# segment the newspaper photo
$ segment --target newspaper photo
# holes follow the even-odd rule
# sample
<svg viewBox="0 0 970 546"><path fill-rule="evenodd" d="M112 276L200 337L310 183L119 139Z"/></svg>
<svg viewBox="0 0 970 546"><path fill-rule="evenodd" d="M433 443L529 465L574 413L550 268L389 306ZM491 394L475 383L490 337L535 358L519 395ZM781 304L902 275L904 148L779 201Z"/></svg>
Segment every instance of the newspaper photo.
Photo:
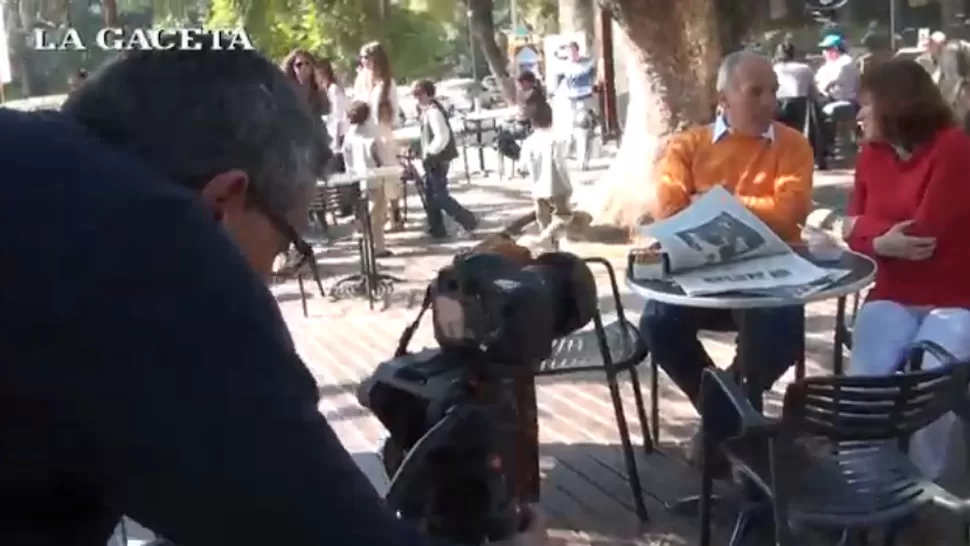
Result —
<svg viewBox="0 0 970 546"><path fill-rule="evenodd" d="M687 295L707 295L729 292L753 292L762 293L788 288L782 292L805 295L806 291L822 289L831 282L832 272L817 266L795 253L792 248L725 189L718 186L701 196L686 209L667 219L641 228L641 235L655 239L665 254L669 278L678 284Z"/></svg>

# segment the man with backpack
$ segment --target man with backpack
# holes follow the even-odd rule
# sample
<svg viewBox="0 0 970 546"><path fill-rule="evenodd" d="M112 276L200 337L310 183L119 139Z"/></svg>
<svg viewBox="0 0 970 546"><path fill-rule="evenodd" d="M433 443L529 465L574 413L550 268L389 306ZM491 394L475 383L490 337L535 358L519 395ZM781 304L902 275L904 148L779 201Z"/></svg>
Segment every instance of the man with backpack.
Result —
<svg viewBox="0 0 970 546"><path fill-rule="evenodd" d="M450 216L470 234L478 227L478 221L474 214L452 197L448 189L448 172L451 162L458 157L457 145L444 108L435 98L436 89L432 81L424 79L414 83L413 94L419 105L421 134L420 140L421 154L425 171L426 205L430 235L436 239L443 239L447 237L443 214Z"/></svg>

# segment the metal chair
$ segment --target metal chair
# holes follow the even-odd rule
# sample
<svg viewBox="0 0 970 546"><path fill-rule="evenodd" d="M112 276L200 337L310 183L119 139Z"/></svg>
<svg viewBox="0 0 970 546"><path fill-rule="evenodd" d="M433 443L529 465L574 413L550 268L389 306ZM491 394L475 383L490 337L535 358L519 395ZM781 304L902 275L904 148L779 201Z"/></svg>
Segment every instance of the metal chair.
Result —
<svg viewBox="0 0 970 546"><path fill-rule="evenodd" d="M811 377L791 384L786 391L781 419L769 419L756 411L731 375L721 370L707 370L704 375L701 398L705 462L720 448L756 495L764 500L742 506L729 545L740 544L751 529L754 513L769 509L774 516L776 546L793 546L795 529L805 526L845 532L846 544L855 539L861 544L866 540L865 531L877 526L890 527L888 543L892 543L892 525L914 514L918 509L949 495L914 466L905 451L910 435L965 403L970 372L970 363L958 362L936 344L923 342L913 346L908 361L915 370L886 376L848 377ZM701 507L701 546L709 546L711 539L712 478L709 464L702 465ZM924 352L930 352L945 364L935 369L918 371Z"/></svg>
<svg viewBox="0 0 970 546"><path fill-rule="evenodd" d="M307 266L296 268L289 268L285 267L271 274L274 282L279 283L284 282L289 279L294 279L297 281L301 299L302 310L304 317L308 317L308 300L305 286L304 275L310 273ZM326 297L326 293L320 278L313 279L317 285L322 297Z"/></svg>
<svg viewBox="0 0 970 546"><path fill-rule="evenodd" d="M622 446L627 471L638 517L642 521L648 520L634 452L617 379L619 373L629 372L645 447L647 453L654 451L649 431L637 367L647 354L646 348L635 326L626 319L622 304L614 270L611 264L603 258L587 258L585 263L602 265L608 273L617 313L617 320L605 325L598 311L593 318L594 329L572 334L556 341L550 358L543 362L536 376L548 376L597 371L605 372Z"/></svg>
<svg viewBox="0 0 970 546"><path fill-rule="evenodd" d="M331 186L324 181L322 186L318 185L317 190L314 195L309 208L311 215L311 221L317 222L328 238L330 238L329 226L337 224L337 216L338 212L354 204L354 188L347 186ZM328 214L331 218L330 222L327 218Z"/></svg>
<svg viewBox="0 0 970 546"><path fill-rule="evenodd" d="M297 279L301 300L301 304L304 317L308 317L307 295L303 276L309 274L319 289L321 297L326 297L326 292L324 288L315 256L312 256L312 249L308 247L305 256L298 253L294 256L295 249L290 250L285 263L271 274L272 283L282 283L289 279ZM302 245L308 245L304 241Z"/></svg>
<svg viewBox="0 0 970 546"><path fill-rule="evenodd" d="M833 374L842 376L844 369L843 357L842 350L843 347L851 351L852 347L852 325L854 322L861 303L861 295L858 293L852 295L852 302L851 313L847 313L847 296L840 297L837 301L836 318L836 323L834 331L833 348Z"/></svg>

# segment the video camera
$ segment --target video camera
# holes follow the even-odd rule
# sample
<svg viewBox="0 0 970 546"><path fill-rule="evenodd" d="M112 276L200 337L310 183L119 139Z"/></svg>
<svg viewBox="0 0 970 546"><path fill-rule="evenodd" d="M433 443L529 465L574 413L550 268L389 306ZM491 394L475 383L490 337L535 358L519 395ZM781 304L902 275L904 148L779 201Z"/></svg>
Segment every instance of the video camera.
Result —
<svg viewBox="0 0 970 546"><path fill-rule="evenodd" d="M517 378L532 377L543 360L550 356L554 340L586 325L596 311L597 298L594 278L584 262L572 254L549 252L528 263L497 254L474 254L457 258L452 265L441 270L428 289L417 319L403 332L395 358L381 364L360 387L357 398L384 424L390 434L381 451L384 467L392 480L385 500L404 519L413 522L431 536L465 544L476 544L508 538L523 529L523 520L515 487L516 441L520 438L519 411L513 386ZM428 307L432 310L435 338L440 347L409 354L406 348Z"/></svg>

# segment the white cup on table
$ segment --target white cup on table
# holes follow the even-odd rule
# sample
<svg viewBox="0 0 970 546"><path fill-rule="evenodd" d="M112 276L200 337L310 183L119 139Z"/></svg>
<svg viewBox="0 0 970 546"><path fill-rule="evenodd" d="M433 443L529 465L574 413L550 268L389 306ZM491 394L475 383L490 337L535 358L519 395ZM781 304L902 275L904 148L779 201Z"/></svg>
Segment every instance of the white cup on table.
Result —
<svg viewBox="0 0 970 546"><path fill-rule="evenodd" d="M839 261L845 251L843 247L832 235L821 229L805 225L802 229L802 238L809 252L814 259L820 262L827 263Z"/></svg>

